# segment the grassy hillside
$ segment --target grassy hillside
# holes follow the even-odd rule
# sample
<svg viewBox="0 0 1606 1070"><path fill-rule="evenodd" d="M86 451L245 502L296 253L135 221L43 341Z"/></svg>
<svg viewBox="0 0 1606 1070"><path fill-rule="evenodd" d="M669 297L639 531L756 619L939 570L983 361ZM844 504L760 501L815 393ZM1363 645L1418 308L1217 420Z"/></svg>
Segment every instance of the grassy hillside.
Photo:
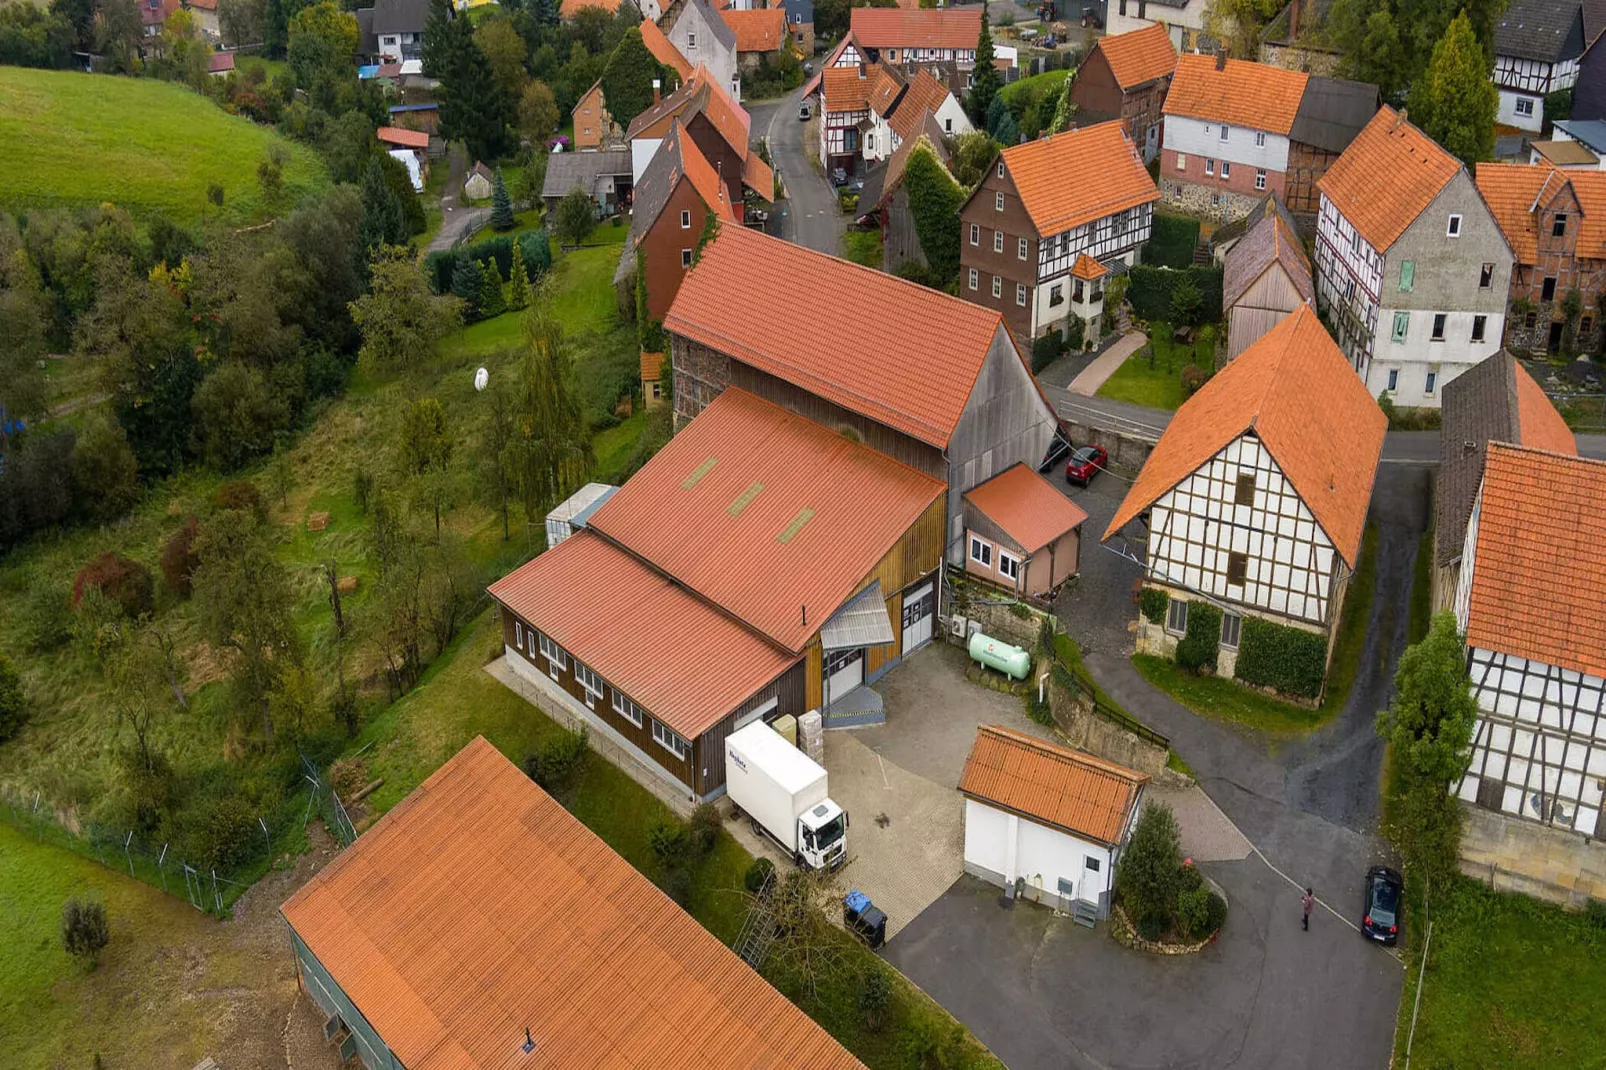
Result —
<svg viewBox="0 0 1606 1070"><path fill-rule="evenodd" d="M0 66L0 144L6 145L6 165L0 168L0 206L13 209L115 202L138 217L159 208L178 221L198 220L210 183L224 187L226 216L243 222L294 203L302 192L327 182L326 172L315 154L244 118L229 115L211 101L179 85L152 80ZM257 179L258 165L275 142L286 151L282 205L266 204Z"/></svg>

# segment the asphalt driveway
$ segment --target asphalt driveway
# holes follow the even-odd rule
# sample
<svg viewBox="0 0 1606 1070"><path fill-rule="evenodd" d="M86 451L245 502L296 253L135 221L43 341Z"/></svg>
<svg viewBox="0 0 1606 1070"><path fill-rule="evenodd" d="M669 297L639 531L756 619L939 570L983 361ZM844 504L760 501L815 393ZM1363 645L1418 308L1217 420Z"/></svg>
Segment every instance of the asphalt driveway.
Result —
<svg viewBox="0 0 1606 1070"><path fill-rule="evenodd" d="M782 213L782 237L791 242L832 255L839 255L847 221L838 210L835 195L829 183L813 164L803 139L805 124L798 119L801 88L777 99L745 105L751 116L751 136L755 144L760 136L769 136L774 164L786 188L787 200L777 207Z"/></svg>

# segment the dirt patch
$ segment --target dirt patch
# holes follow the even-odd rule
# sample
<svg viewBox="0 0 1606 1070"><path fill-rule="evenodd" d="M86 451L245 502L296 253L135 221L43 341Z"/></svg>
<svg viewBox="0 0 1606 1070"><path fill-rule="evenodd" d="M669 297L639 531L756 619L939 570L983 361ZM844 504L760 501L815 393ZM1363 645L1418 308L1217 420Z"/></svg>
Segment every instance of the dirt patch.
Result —
<svg viewBox="0 0 1606 1070"><path fill-rule="evenodd" d="M328 527L330 520L330 514L326 511L312 512L307 516L306 525L308 532L322 532Z"/></svg>

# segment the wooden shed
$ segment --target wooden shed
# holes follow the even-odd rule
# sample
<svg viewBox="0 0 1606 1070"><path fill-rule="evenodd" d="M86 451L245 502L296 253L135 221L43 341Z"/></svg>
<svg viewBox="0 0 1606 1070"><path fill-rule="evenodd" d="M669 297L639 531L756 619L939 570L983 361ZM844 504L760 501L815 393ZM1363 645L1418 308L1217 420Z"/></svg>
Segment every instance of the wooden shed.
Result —
<svg viewBox="0 0 1606 1070"><path fill-rule="evenodd" d="M1280 200L1273 193L1264 200L1258 210L1260 218L1249 226L1244 236L1232 246L1224 261L1223 304L1228 326L1228 359L1236 357L1303 304L1314 305L1315 291L1310 261L1299 238L1297 228Z"/></svg>

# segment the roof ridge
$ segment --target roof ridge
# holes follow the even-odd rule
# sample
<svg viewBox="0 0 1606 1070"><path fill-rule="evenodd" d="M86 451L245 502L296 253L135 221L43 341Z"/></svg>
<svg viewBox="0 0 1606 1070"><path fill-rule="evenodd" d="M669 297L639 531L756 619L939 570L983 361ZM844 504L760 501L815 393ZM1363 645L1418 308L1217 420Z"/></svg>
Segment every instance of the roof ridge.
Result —
<svg viewBox="0 0 1606 1070"><path fill-rule="evenodd" d="M1135 785L1152 779L1148 774L1115 763L1084 751L1080 751L1029 735L1000 724L984 724L977 727L980 733L1022 745L1054 758L1076 763L1091 769L1105 772Z"/></svg>

